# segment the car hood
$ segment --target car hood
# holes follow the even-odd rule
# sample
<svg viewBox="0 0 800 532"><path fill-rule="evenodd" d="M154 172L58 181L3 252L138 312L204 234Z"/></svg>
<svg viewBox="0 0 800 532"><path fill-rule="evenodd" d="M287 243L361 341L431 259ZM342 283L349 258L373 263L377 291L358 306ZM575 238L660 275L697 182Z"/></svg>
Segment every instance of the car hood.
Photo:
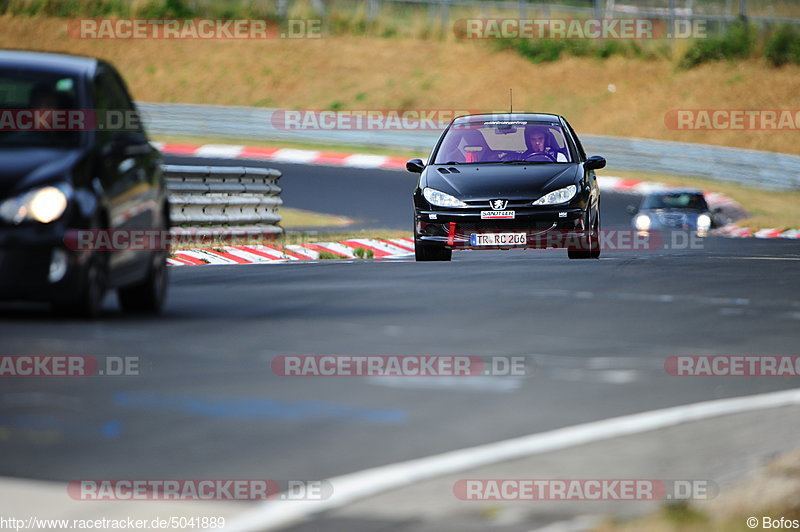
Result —
<svg viewBox="0 0 800 532"><path fill-rule="evenodd" d="M72 168L81 157L83 151L76 149L41 147L11 148L1 147L0 152L0 198L4 198L37 185L63 178L68 179Z"/></svg>
<svg viewBox="0 0 800 532"><path fill-rule="evenodd" d="M530 165L477 164L473 165L435 165L427 167L424 181L424 185L455 196L463 201L497 199L520 200L537 199L545 193L574 183L578 170L578 164L536 164ZM442 173L439 169L445 169L449 173Z"/></svg>

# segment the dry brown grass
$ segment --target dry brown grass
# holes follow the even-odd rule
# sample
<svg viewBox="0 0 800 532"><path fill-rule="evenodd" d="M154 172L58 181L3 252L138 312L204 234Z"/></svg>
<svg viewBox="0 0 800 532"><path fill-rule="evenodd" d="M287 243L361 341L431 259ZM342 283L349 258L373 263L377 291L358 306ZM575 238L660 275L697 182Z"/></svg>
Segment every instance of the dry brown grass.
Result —
<svg viewBox="0 0 800 532"><path fill-rule="evenodd" d="M306 210L288 207L282 207L278 210L281 216L281 221L280 225L286 229L290 229L308 227L339 227L344 228L352 224L353 220L343 216L333 215Z"/></svg>
<svg viewBox="0 0 800 532"><path fill-rule="evenodd" d="M509 85L515 87L515 108L555 112L567 116L581 133L642 137L714 144L800 154L797 131L770 132L748 131L673 131L664 126L664 113L678 108L800 109L800 65L773 69L761 61L707 64L690 71L678 71L668 59L648 61L615 57L605 60L570 57L557 62L534 65L512 51L494 52L485 43L433 41L344 36L315 39L259 41L171 41L75 40L66 35L66 19L33 19L0 17L0 46L96 55L110 60L121 69L137 99L144 101L186 102L318 109L338 104L345 108L415 108L505 110ZM608 84L616 84L616 93L608 92Z"/></svg>

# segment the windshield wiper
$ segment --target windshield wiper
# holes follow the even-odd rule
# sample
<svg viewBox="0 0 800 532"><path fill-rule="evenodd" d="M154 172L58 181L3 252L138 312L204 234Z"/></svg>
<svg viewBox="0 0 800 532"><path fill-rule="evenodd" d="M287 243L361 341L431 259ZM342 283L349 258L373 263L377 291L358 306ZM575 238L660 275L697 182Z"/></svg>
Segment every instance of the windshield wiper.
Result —
<svg viewBox="0 0 800 532"><path fill-rule="evenodd" d="M532 164L530 165L539 164L550 164L554 161L536 161L516 160L510 160L506 161L502 161L502 164Z"/></svg>

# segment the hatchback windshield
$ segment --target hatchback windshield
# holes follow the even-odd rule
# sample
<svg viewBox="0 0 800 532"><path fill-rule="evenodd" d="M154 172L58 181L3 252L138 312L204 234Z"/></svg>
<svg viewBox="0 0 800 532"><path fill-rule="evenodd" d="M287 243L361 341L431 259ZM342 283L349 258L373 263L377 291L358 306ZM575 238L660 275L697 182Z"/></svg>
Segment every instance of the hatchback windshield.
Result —
<svg viewBox="0 0 800 532"><path fill-rule="evenodd" d="M695 193L670 193L668 194L655 194L647 196L643 202L642 209L674 209L709 210L703 195Z"/></svg>
<svg viewBox="0 0 800 532"><path fill-rule="evenodd" d="M19 70L0 71L0 145L11 146L46 146L69 147L76 146L79 142L80 131L64 119L66 111L77 108L76 81L71 77L49 73Z"/></svg>
<svg viewBox="0 0 800 532"><path fill-rule="evenodd" d="M482 121L454 125L448 131L436 155L435 164L519 162L544 163L568 163L572 160L563 132L559 124L518 121Z"/></svg>

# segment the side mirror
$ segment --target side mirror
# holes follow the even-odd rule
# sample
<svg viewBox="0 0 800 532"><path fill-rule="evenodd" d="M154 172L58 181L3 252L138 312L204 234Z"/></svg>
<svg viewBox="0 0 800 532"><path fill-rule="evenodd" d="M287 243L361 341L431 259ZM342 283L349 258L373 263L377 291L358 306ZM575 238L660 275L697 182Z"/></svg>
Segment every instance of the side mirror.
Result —
<svg viewBox="0 0 800 532"><path fill-rule="evenodd" d="M107 154L115 156L124 156L139 155L145 153L149 149L148 145L147 138L144 134L136 132L119 132L112 137L107 149Z"/></svg>
<svg viewBox="0 0 800 532"><path fill-rule="evenodd" d="M638 211L638 208L632 205L628 205L626 208L626 210L631 216L635 215Z"/></svg>
<svg viewBox="0 0 800 532"><path fill-rule="evenodd" d="M604 157L598 156L590 156L584 164L585 168L590 170L601 169L606 166L606 161Z"/></svg>
<svg viewBox="0 0 800 532"><path fill-rule="evenodd" d="M407 171L414 173L422 173L424 169L424 165L422 160L418 158L407 161L406 166Z"/></svg>

